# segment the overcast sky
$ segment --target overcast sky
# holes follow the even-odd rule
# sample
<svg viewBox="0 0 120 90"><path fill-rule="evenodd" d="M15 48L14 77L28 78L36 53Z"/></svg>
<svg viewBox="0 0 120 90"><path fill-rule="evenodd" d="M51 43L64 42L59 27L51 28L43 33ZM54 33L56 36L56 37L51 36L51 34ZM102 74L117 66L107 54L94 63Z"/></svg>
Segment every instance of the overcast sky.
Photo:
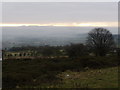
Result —
<svg viewBox="0 0 120 90"><path fill-rule="evenodd" d="M117 18L118 20L117 14L118 10L117 3L113 2L102 2L104 3L100 2L88 2L74 2L67 2L59 3L61 2L56 3L52 2L51 3L47 2L48 3L38 2L37 3L31 2L21 2L17 3L13 2L4 2L3 5L2 10L3 18L3 23L12 24L25 24L23 23L32 24L40 24L57 23L77 23L94 22L117 22Z"/></svg>

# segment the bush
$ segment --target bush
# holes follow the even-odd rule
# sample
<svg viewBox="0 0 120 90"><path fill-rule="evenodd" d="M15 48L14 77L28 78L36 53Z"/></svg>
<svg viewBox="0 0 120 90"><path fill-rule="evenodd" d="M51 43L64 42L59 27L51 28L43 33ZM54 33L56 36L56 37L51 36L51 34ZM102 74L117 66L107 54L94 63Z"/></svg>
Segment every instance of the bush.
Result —
<svg viewBox="0 0 120 90"><path fill-rule="evenodd" d="M82 57L77 59L82 67L85 67L96 68L109 67L118 65L118 58L116 57L96 57L88 56L84 56L86 57Z"/></svg>

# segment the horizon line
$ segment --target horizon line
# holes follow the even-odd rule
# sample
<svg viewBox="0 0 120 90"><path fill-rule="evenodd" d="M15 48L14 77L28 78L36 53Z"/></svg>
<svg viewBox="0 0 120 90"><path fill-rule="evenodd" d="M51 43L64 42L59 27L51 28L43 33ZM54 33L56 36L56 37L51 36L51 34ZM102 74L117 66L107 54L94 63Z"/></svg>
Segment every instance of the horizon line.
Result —
<svg viewBox="0 0 120 90"><path fill-rule="evenodd" d="M4 23L0 24L0 27L13 27L26 26L49 26L62 27L118 27L118 22L93 22L79 23L74 22L72 23L55 23L41 24L30 24L26 23L22 24L14 24L16 23L12 24L2 24Z"/></svg>

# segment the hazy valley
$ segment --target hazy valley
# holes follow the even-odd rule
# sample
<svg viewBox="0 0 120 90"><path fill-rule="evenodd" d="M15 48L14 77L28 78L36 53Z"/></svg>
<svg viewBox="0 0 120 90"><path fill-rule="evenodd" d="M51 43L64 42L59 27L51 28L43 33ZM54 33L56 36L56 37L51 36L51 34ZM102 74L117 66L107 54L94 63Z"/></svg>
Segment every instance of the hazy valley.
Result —
<svg viewBox="0 0 120 90"><path fill-rule="evenodd" d="M86 42L86 38L89 31L93 29L93 27L61 27L45 26L28 26L30 27L24 26L20 26L22 27L3 27L2 38L3 36L3 48L7 48L15 46L26 46L28 45L33 46L46 45L50 45L54 46L59 45L65 45L73 43L84 43ZM114 31L113 33L115 36L116 39L117 32L117 28L108 28L109 30Z"/></svg>

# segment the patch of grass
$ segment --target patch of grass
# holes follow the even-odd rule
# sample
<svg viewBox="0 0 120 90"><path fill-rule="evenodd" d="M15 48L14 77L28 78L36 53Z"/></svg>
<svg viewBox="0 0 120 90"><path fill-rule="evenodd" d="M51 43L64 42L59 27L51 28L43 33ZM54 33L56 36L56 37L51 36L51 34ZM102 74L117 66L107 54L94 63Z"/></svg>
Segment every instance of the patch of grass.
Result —
<svg viewBox="0 0 120 90"><path fill-rule="evenodd" d="M61 85L59 85L60 87L67 88L118 88L118 67L115 67L111 68L101 69L91 70L91 69L84 72L79 72L67 71L63 72L57 76L60 77L62 80Z"/></svg>

